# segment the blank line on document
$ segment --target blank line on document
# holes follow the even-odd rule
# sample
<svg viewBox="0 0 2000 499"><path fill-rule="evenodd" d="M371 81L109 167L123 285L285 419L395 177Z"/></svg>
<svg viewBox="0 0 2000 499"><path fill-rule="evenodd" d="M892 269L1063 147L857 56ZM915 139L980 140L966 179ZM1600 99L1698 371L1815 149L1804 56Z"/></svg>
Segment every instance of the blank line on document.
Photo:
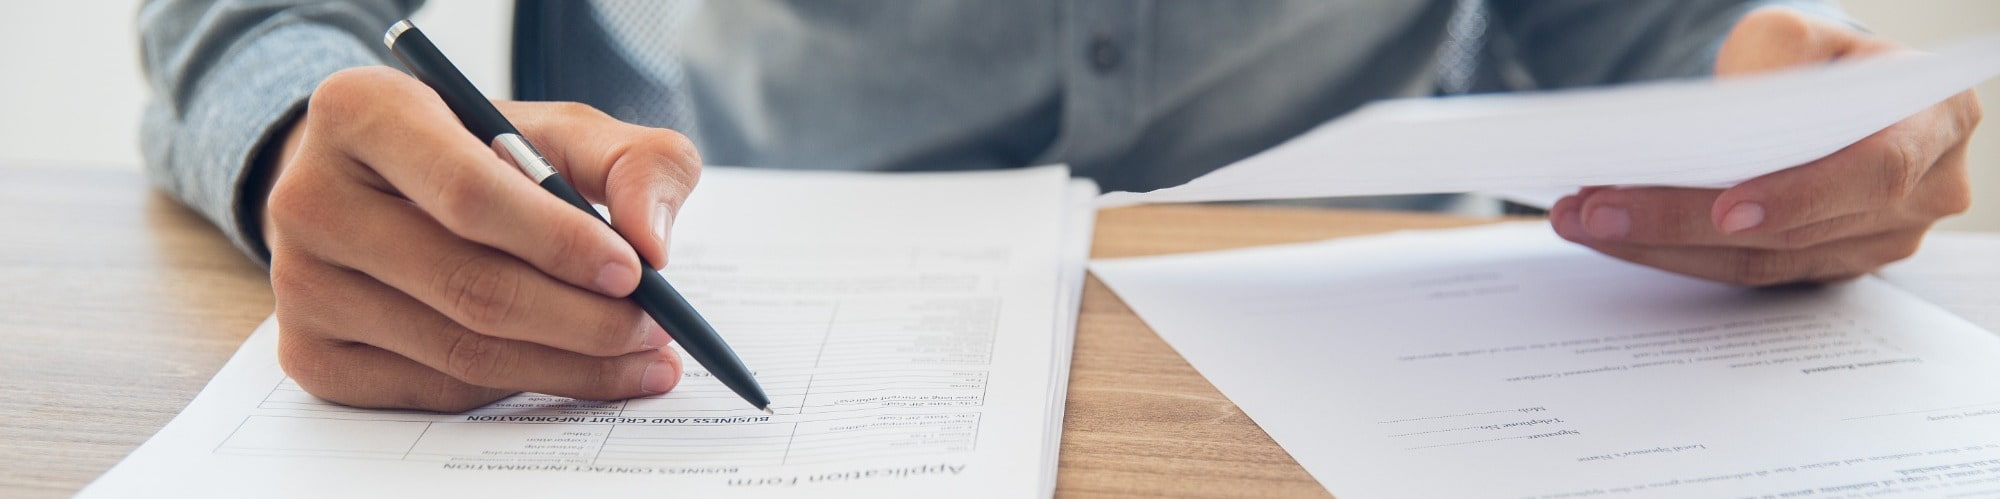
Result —
<svg viewBox="0 0 2000 499"><path fill-rule="evenodd" d="M1842 419L1842 421L1848 421L1884 417L1918 414L1971 408L1998 405L2000 405L2000 401L1951 407L1918 410L1879 414L1851 417Z"/></svg>

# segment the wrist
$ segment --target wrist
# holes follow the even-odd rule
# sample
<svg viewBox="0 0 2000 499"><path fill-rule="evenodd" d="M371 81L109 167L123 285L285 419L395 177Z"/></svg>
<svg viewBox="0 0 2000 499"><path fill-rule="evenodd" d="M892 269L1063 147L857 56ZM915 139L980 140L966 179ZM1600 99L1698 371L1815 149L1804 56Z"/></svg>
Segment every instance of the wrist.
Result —
<svg viewBox="0 0 2000 499"><path fill-rule="evenodd" d="M306 126L302 111L290 115L272 128L272 132L258 149L250 166L251 170L242 185L244 200L250 211L249 215L254 223L252 227L258 233L245 235L247 239L261 245L264 255L268 261L270 254L270 236L274 230L266 208L272 188L289 165L294 160Z"/></svg>

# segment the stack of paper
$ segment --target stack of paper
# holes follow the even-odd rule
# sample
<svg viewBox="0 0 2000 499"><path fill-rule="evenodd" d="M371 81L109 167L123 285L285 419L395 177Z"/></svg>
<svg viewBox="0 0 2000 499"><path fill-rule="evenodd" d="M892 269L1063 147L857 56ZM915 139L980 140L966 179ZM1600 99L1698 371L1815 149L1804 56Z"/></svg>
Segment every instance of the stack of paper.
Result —
<svg viewBox="0 0 2000 499"><path fill-rule="evenodd" d="M1093 262L1092 269L1159 334L1234 401L1325 486L1339 497L1971 497L2000 491L2000 338L1876 278L1811 289L1753 290L1707 282L1622 262L1560 240L1542 223L1375 236L1234 251ZM1964 283L1930 288L1990 307L1992 296ZM1902 267L1922 287L1922 267Z"/></svg>
<svg viewBox="0 0 2000 499"><path fill-rule="evenodd" d="M1015 171L941 174L874 174L710 169L678 220L668 278L718 327L772 396L775 417L755 411L690 362L684 383L667 395L622 401L590 402L526 393L465 414L363 410L317 401L284 377L273 350L278 329L268 320L181 415L83 493L87 497L572 497L621 495L842 497L869 496L947 497L971 492L1009 496L1049 496L1053 491L1062 406L1096 195L1094 185L1071 182L1065 168L1047 167Z"/></svg>

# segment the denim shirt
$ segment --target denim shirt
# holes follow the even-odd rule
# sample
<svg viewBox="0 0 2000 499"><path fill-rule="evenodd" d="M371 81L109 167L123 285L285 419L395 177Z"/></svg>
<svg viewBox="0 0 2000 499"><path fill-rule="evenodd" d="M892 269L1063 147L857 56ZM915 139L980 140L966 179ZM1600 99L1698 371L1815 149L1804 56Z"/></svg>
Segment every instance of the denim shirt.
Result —
<svg viewBox="0 0 2000 499"><path fill-rule="evenodd" d="M873 0L518 0L514 52L517 99L582 101L630 122L672 128L691 136L709 164L851 170L941 170L998 168L1062 162L1110 190L1145 190L1174 185L1285 140L1370 100L1432 93L1438 88L1440 59L1450 62L1452 85L1471 92L1566 87L1707 74L1721 40L1742 13L1775 3L1840 19L1832 6L1813 0L939 0L900 2ZM143 121L142 148L153 181L219 225L247 254L264 256L245 192L259 150L297 114L317 83L334 70L389 61L378 40L386 27L419 7L413 0L155 0L142 7L139 20L146 73L155 94Z"/></svg>

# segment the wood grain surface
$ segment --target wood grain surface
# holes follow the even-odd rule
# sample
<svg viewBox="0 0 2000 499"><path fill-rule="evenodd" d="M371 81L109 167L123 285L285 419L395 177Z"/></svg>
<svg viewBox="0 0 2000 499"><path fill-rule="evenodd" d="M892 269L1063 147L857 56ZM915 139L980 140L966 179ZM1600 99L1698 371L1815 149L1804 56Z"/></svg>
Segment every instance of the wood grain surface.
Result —
<svg viewBox="0 0 2000 499"><path fill-rule="evenodd" d="M0 188L0 392L0 498L69 496L121 459L181 410L272 308L273 299L263 268L239 253L205 220L152 188L141 173L129 169L39 165L2 165ZM1060 453L1058 497L1148 496L1324 497L1328 494L1271 439L1138 319L1118 298L1092 276L1085 289ZM1093 254L1099 257L1138 256L1305 241L1402 229L1462 226L1490 221L1422 214L1207 205L1116 208L1100 213Z"/></svg>

